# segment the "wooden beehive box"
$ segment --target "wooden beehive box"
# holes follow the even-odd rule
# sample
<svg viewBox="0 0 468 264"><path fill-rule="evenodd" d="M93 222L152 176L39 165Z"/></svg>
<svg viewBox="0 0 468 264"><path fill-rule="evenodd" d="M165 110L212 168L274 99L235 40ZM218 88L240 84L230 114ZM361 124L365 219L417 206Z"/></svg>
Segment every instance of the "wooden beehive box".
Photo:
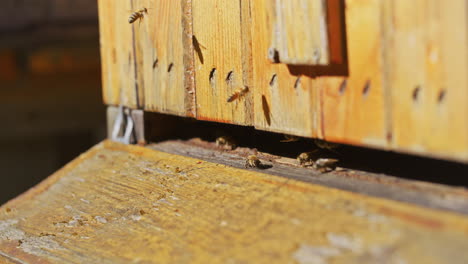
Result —
<svg viewBox="0 0 468 264"><path fill-rule="evenodd" d="M468 4L465 0L440 1L422 0L313 0L183 0L179 1L149 0L117 1L99 0L104 99L106 104L123 106L211 121L251 126L257 129L313 138L319 138L334 142L405 152L464 162L468 161L468 33L466 24ZM127 22L130 12L148 7L148 12L142 21L131 24ZM226 100L235 90L246 86L249 90L242 99L230 103Z"/></svg>

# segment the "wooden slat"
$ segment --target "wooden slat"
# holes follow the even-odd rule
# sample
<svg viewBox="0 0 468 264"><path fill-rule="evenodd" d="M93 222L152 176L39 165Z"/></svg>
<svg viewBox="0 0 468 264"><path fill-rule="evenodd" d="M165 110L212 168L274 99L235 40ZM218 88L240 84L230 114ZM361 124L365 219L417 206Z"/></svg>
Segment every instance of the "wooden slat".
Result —
<svg viewBox="0 0 468 264"><path fill-rule="evenodd" d="M289 67L283 64L278 64L272 63L268 56L268 52L275 40L273 34L276 21L275 1L271 0L256 0L251 2L252 29L251 33L252 39L252 53L253 73L254 99L255 127L262 130L272 131L304 136L314 136L316 125L316 113L313 109L316 105L317 93L313 86L312 79L309 77L312 73L310 68L304 67Z"/></svg>
<svg viewBox="0 0 468 264"><path fill-rule="evenodd" d="M468 221L466 216L428 209L408 204L375 198L253 171L241 170L195 159L155 151L140 147L104 142L77 159L36 187L0 208L0 257L19 263L207 263L405 263L467 263Z"/></svg>
<svg viewBox="0 0 468 264"><path fill-rule="evenodd" d="M389 14L386 23L389 41L388 52L393 54L388 59L389 85L392 101L391 110L393 126L393 145L395 149L439 157L448 157L462 160L466 160L468 156L468 107L466 103L468 98L468 31L466 22L468 3L462 0L444 2L428 0L410 1L400 0L387 5L386 10Z"/></svg>
<svg viewBox="0 0 468 264"><path fill-rule="evenodd" d="M148 13L141 22L134 22L138 86L144 97L144 109L148 111L153 111L178 115L186 115L185 103L186 95L184 84L184 77L185 73L183 56L184 50L182 38L182 10L181 1L147 0L133 0L133 10L139 10L143 8L148 8Z"/></svg>
<svg viewBox="0 0 468 264"><path fill-rule="evenodd" d="M385 48L385 44L382 40L381 11L382 0L346 0L346 36L348 55L348 77L321 77L316 81L320 91L320 122L321 126L318 132L319 136L331 141L352 144L385 148L387 144L387 137L388 125L386 111L384 72L382 54Z"/></svg>
<svg viewBox="0 0 468 264"><path fill-rule="evenodd" d="M252 92L253 87L249 87L250 91L242 98L231 103L227 102L228 97L238 89L245 87L244 78L242 53L241 16L241 3L237 0L193 0L192 3L194 47L195 51L195 72L197 115L197 119L246 125L251 124L253 113L251 108Z"/></svg>
<svg viewBox="0 0 468 264"><path fill-rule="evenodd" d="M329 47L327 23L327 0L317 0L313 1L307 0L276 0L276 23L274 28L275 40L274 48L279 52L279 57L281 62L288 64L326 65L330 63Z"/></svg>
<svg viewBox="0 0 468 264"><path fill-rule="evenodd" d="M139 106L138 102L141 95L137 94L135 73L135 62L133 42L133 27L128 24L128 19L131 8L131 1L98 0L99 19L101 36L100 35L102 66L103 92L104 103L115 105L122 104L129 107L136 108Z"/></svg>

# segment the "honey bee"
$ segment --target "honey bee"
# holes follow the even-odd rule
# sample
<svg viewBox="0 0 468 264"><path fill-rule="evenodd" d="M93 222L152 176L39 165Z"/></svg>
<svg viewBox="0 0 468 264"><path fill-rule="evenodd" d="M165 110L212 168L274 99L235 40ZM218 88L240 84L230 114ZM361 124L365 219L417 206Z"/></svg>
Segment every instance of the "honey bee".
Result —
<svg viewBox="0 0 468 264"><path fill-rule="evenodd" d="M279 142L295 142L299 141L299 137L290 135L284 134L284 139Z"/></svg>
<svg viewBox="0 0 468 264"><path fill-rule="evenodd" d="M221 148L232 150L236 148L237 146L236 142L235 141L232 137L228 136L221 136L216 139L216 145L219 147L223 147Z"/></svg>
<svg viewBox="0 0 468 264"><path fill-rule="evenodd" d="M148 15L148 10L147 8L143 8L139 10L132 13L127 21L131 24L138 20L140 24L142 20L147 13Z"/></svg>
<svg viewBox="0 0 468 264"><path fill-rule="evenodd" d="M243 97L249 90L248 86L244 86L243 88L239 88L232 94L228 97L227 102L232 102Z"/></svg>
<svg viewBox="0 0 468 264"><path fill-rule="evenodd" d="M333 151L339 147L339 145L337 144L332 143L319 139L314 139L314 142L316 146L322 149L324 149Z"/></svg>
<svg viewBox="0 0 468 264"><path fill-rule="evenodd" d="M335 169L338 162L338 160L336 159L320 158L313 164L313 168L318 170L322 173L329 172Z"/></svg>
<svg viewBox="0 0 468 264"><path fill-rule="evenodd" d="M307 167L308 166L312 166L314 165L313 154L317 152L315 151L311 151L313 152L305 152L300 154L297 158L297 160L301 166Z"/></svg>
<svg viewBox="0 0 468 264"><path fill-rule="evenodd" d="M245 168L249 168L247 167L254 168L258 168L262 165L260 161L257 157L258 156L253 155L249 155L246 160L245 164Z"/></svg>

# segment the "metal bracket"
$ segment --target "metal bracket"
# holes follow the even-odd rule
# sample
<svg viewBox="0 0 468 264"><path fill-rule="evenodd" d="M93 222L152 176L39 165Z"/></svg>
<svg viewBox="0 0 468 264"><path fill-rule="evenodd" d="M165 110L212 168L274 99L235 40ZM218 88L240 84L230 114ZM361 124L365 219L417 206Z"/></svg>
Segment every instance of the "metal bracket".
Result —
<svg viewBox="0 0 468 264"><path fill-rule="evenodd" d="M116 107L112 106L108 106L107 111L107 122L108 138L115 141L125 144L145 144L144 125L144 111L139 109L130 109L122 106Z"/></svg>

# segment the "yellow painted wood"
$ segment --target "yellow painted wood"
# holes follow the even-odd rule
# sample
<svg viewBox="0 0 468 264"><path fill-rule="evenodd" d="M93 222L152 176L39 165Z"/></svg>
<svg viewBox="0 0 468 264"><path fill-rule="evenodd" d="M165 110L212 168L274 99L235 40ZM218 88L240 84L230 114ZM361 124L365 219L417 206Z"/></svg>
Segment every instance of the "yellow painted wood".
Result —
<svg viewBox="0 0 468 264"><path fill-rule="evenodd" d="M255 127L262 130L272 131L303 136L314 136L317 125L316 112L312 110L316 106L318 91L313 87L312 78L308 77L313 73L309 67L293 67L293 70L284 64L273 63L268 57L268 52L275 42L275 39L273 34L276 21L275 1L269 0L259 0L257 1L251 1L251 10L252 28L251 32L252 40L252 53L253 73L254 99Z"/></svg>
<svg viewBox="0 0 468 264"><path fill-rule="evenodd" d="M134 10L139 10L143 8L148 8L148 13L141 22L135 22L135 39L137 66L137 72L138 86L143 92L144 98L145 110L163 113L167 113L186 116L186 111L185 107L186 91L184 85L185 70L183 56L184 49L183 45L182 24L182 1L146 0L136 0L132 2Z"/></svg>
<svg viewBox="0 0 468 264"><path fill-rule="evenodd" d="M317 0L313 1L305 0L276 0L276 14L277 18L273 34L275 34L275 48L278 49L280 61L287 64L312 65L326 65L330 63L328 34L327 23L327 0Z"/></svg>
<svg viewBox="0 0 468 264"><path fill-rule="evenodd" d="M320 105L321 126L319 132L320 136L330 141L384 148L388 145L387 137L388 125L386 113L388 109L386 102L386 89L384 81L383 55L385 44L382 39L383 31L381 24L383 0L346 0L346 36L348 55L349 77L318 77L316 86L319 87L321 100Z"/></svg>
<svg viewBox="0 0 468 264"><path fill-rule="evenodd" d="M243 62L242 56L243 50L241 30L241 5L239 1L231 0L192 0L193 29L195 56L195 71L197 119L246 125L250 125L253 114L251 104L253 87L248 87L249 91L241 98L230 103L226 101L235 91L247 85L244 81Z"/></svg>
<svg viewBox="0 0 468 264"><path fill-rule="evenodd" d="M134 50L133 43L133 27L128 24L128 18L132 11L131 1L123 1L101 0L98 1L100 30L101 34L100 38L102 65L103 97L105 103L115 105L122 104L129 107L136 108L139 106L139 100L142 100L141 95L137 94L136 86Z"/></svg>
<svg viewBox="0 0 468 264"><path fill-rule="evenodd" d="M33 189L0 207L0 257L23 263L222 263L230 262L273 263L466 263L468 259L466 248L468 244L468 220L466 216L431 210L407 204L365 196L256 172L237 169L190 158L173 155L135 146L127 146L106 141L82 155Z"/></svg>
<svg viewBox="0 0 468 264"><path fill-rule="evenodd" d="M468 31L466 23L468 2L460 0L446 2L423 0L407 2L402 0L388 3L385 9L388 14L385 26L388 34L388 52L392 54L388 59L389 85L392 103L389 109L392 115L393 129L393 148L411 152L466 160L468 153L468 120L466 116L468 112L468 107L466 103L468 96L468 49Z"/></svg>

